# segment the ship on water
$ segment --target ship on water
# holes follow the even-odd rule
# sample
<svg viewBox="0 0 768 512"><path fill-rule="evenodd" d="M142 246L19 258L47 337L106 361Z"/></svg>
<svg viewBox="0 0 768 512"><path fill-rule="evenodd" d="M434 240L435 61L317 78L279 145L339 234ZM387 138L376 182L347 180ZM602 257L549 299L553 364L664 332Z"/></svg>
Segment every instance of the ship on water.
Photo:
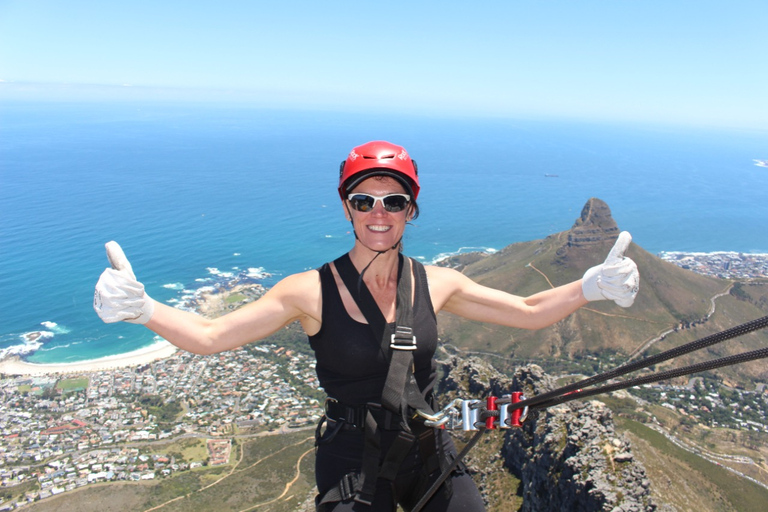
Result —
<svg viewBox="0 0 768 512"><path fill-rule="evenodd" d="M763 160L755 159L752 161L754 161L756 166L764 167L768 168L768 160Z"/></svg>

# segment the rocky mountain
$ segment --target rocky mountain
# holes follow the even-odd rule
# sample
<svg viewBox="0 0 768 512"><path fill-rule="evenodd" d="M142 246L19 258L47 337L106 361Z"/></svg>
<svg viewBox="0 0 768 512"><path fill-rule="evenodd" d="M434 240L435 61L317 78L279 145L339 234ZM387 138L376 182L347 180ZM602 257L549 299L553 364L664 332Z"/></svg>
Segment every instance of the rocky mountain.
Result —
<svg viewBox="0 0 768 512"><path fill-rule="evenodd" d="M511 367L526 361L565 361L594 356L616 355L616 361L669 348L765 315L768 302L768 282L754 282L739 288L752 295L742 298L731 293L733 281L700 275L664 261L642 249L635 239L625 254L637 262L641 275L640 292L633 306L624 310L609 301L594 302L554 325L536 332L471 322L442 312L439 321L441 339L450 346L467 351L491 353L506 357ZM477 282L521 296L525 296L579 279L588 268L603 261L617 238L620 228L607 204L593 197L586 203L571 229L539 240L513 244L496 253L488 255L463 255L442 263L460 270ZM690 363L759 348L768 341L768 332L758 332L733 341L726 347L715 347L682 358L674 364ZM718 371L725 378L737 382L768 379L768 368L759 361Z"/></svg>
<svg viewBox="0 0 768 512"><path fill-rule="evenodd" d="M591 198L585 205L582 210L580 217L568 233L568 240L565 247L571 247L582 248L587 247L600 246L605 242L615 242L619 235L620 231L616 222L613 218L609 206L603 201L596 198Z"/></svg>

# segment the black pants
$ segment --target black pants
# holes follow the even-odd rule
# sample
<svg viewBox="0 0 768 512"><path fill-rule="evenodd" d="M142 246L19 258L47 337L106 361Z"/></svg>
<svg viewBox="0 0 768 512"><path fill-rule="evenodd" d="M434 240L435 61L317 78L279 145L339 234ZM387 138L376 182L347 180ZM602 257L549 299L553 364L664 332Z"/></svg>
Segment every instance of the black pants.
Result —
<svg viewBox="0 0 768 512"><path fill-rule="evenodd" d="M426 476L424 469L424 461L416 441L403 461L396 479L392 482L378 478L374 500L370 506L357 502L353 498L337 503L327 503L323 511L345 512L349 511L362 512L394 512L399 504L406 512L418 503L423 494L440 475L439 469ZM346 430L342 429L328 442L322 439L318 445L315 470L317 486L321 497L329 489L337 486L343 477L350 473L360 471L364 446L364 433L359 430ZM426 512L479 512L485 510L484 503L474 482L466 471L456 469L449 479L452 492L447 493L445 484L436 492L422 510ZM386 453L398 432L382 431L382 455ZM442 437L444 450L455 458L456 451L449 434L445 433Z"/></svg>

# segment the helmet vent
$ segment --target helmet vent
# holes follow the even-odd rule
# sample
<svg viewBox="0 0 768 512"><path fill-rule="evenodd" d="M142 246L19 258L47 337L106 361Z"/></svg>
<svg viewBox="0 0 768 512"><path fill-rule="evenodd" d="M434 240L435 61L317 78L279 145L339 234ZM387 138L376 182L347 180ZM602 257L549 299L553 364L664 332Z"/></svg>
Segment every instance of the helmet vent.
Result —
<svg viewBox="0 0 768 512"><path fill-rule="evenodd" d="M375 159L379 160L388 159L393 159L395 156L394 152L393 154L389 154L376 156L363 156L364 159Z"/></svg>

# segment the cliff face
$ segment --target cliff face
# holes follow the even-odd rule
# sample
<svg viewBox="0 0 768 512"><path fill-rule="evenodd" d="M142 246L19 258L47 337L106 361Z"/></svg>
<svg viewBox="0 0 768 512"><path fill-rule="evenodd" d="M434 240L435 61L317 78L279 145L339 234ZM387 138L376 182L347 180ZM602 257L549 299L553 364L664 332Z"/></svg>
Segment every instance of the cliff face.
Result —
<svg viewBox="0 0 768 512"><path fill-rule="evenodd" d="M524 423L523 428L511 430L505 441L502 451L506 466L522 479L523 511L556 510L589 511L607 510L612 511L651 511L657 509L650 496L650 482L641 463L634 459L629 441L616 432L610 409L601 402L594 400L588 402L574 401L546 409ZM552 383L536 365L518 369L515 375L515 384L533 395L552 389Z"/></svg>
<svg viewBox="0 0 768 512"><path fill-rule="evenodd" d="M599 244L607 240L615 240L619 234L619 229L617 223L613 218L609 206L602 200L595 198L591 198L585 205L582 210L580 217L574 224L568 234L568 247L586 247Z"/></svg>
<svg viewBox="0 0 768 512"><path fill-rule="evenodd" d="M615 430L611 411L599 401L582 402L576 401L560 405L531 415L521 428L506 430L500 454L504 466L522 481L517 493L522 495L521 511L549 511L554 510L636 512L657 510L650 497L650 482L641 463L634 459L629 441ZM443 364L446 375L441 384L439 393L484 397L489 395L500 396L510 390L522 390L529 397L554 388L554 381L535 365L519 368L512 379L505 378L480 361L453 358ZM488 477L483 472L498 471L498 466L490 465L486 467L475 463L469 468L478 473L475 478L482 482Z"/></svg>

